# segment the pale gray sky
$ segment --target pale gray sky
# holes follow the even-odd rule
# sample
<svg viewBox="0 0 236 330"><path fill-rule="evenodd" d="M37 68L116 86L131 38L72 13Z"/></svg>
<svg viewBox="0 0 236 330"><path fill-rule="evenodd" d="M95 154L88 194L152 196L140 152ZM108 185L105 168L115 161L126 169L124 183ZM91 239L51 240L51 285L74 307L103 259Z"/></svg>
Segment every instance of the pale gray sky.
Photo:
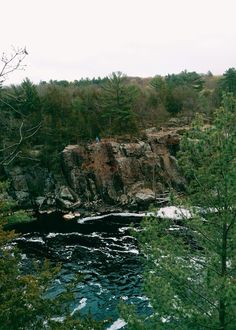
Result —
<svg viewBox="0 0 236 330"><path fill-rule="evenodd" d="M121 71L130 76L139 76L146 77L158 74L178 73L185 69L205 73L210 70L215 74L221 74L230 67L236 67L236 0L6 0L0 0L1 19L0 24L0 53L10 50L11 45L22 47L26 46L29 54L25 61L27 65L25 72L18 72L9 79L8 83L21 81L26 76L35 82L52 79L64 79L71 80L89 77L105 76L114 71Z"/></svg>

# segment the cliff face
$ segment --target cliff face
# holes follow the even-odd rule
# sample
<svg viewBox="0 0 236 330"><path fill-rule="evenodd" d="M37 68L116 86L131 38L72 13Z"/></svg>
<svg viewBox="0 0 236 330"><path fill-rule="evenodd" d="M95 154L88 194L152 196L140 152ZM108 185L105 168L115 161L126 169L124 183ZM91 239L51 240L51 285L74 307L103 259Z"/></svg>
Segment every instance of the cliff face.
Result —
<svg viewBox="0 0 236 330"><path fill-rule="evenodd" d="M71 145L66 147L62 153L62 161L63 171L69 186L79 197L82 203L94 202L95 203L99 201L103 203L117 205L138 205L145 206L157 198L161 198L170 186L180 190L183 186L184 182L178 172L175 155L179 145L180 137L177 129L156 131L154 130L147 130L142 140L137 140L134 142L120 142L109 139L87 145Z"/></svg>
<svg viewBox="0 0 236 330"><path fill-rule="evenodd" d="M12 195L18 200L20 204L29 207L35 206L40 209L57 208L71 210L83 208L100 210L106 205L133 208L146 209L151 202L164 199L167 190L172 186L176 189L182 189L184 182L178 171L175 155L179 145L180 137L180 129L173 128L157 131L153 129L146 130L142 139L133 141L120 141L112 139L105 139L97 143L74 145L69 145L63 150L61 160L62 164L62 176L55 176L39 166L32 168L26 168L14 167L8 170L8 177L10 178Z"/></svg>

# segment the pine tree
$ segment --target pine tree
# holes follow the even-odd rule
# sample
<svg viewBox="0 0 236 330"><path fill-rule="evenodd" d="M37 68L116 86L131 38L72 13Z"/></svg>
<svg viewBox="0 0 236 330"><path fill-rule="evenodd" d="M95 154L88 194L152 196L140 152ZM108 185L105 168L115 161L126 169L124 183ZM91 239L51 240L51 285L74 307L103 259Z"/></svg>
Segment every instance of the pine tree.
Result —
<svg viewBox="0 0 236 330"><path fill-rule="evenodd" d="M222 79L220 81L220 86L222 91L224 92L228 92L233 93L234 97L236 94L236 69L234 68L229 68L223 75Z"/></svg>
<svg viewBox="0 0 236 330"><path fill-rule="evenodd" d="M135 117L136 117L132 107L137 96L137 90L134 86L130 85L126 85L126 77L120 72L112 73L112 74L104 84L102 87L102 91L100 103L102 110L102 116L104 120L105 132L110 134L131 133L136 131L137 129Z"/></svg>
<svg viewBox="0 0 236 330"><path fill-rule="evenodd" d="M216 112L213 124L206 126L199 118L181 142L180 163L188 183L187 188L187 195L183 203L190 211L191 217L184 217L178 225L174 225L172 220L166 220L154 218L145 220L143 224L144 230L140 237L141 247L145 257L146 266L145 281L145 291L155 312L152 317L142 322L134 317L129 317L129 329L142 329L141 324L147 329L164 329L199 330L204 329L231 330L235 329L236 319L236 181L236 125L235 102L230 94L229 98L224 95L222 107Z"/></svg>

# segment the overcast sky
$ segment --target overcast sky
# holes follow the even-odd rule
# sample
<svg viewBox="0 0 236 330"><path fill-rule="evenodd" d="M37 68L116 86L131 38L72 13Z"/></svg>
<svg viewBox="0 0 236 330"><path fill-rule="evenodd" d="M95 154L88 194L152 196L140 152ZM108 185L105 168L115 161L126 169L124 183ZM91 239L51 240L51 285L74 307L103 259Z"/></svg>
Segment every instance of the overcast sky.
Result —
<svg viewBox="0 0 236 330"><path fill-rule="evenodd" d="M158 74L178 73L184 70L206 73L209 69L213 74L221 74L230 67L236 67L236 0L66 0L0 0L1 17L0 22L0 52L9 51L11 46L26 47L29 54L25 60L26 68L25 72L18 72L8 79L8 83L21 81L24 77L28 77L35 82L42 80L59 79L73 80L88 77L106 76L114 71L121 71L130 76L137 76L146 77Z"/></svg>

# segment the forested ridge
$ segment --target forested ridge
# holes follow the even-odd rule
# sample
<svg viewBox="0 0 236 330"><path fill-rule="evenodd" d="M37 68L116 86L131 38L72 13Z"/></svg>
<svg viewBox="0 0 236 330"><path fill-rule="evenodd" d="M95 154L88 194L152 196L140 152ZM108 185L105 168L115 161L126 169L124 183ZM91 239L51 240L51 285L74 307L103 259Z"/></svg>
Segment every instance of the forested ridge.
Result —
<svg viewBox="0 0 236 330"><path fill-rule="evenodd" d="M138 136L141 130L150 127L163 125L172 118L177 118L177 122L190 122L196 113L202 113L207 121L211 121L215 109L220 106L223 92L230 92L236 95L236 72L235 68L230 68L221 76L214 76L210 71L206 74L184 71L178 74L170 74L164 77L157 75L151 78L128 77L120 72L113 73L109 76L104 78L82 79L71 82L64 80L52 80L48 82L42 81L38 84L34 84L27 77L20 85L2 86L0 90L1 163L6 165L16 157L20 162L34 161L35 154L42 165L50 169L54 169L61 151L67 144L75 144L82 141L93 141L97 136L101 138L108 137L127 136L131 137ZM11 153L15 146L19 147L17 152Z"/></svg>

